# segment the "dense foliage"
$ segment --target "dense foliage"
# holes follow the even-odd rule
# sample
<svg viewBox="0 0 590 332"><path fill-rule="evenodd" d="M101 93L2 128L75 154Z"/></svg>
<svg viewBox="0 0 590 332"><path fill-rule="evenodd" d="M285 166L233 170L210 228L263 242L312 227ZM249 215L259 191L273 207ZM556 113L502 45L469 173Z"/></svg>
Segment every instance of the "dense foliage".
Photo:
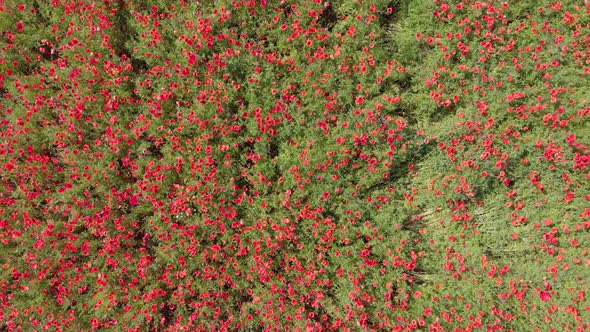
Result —
<svg viewBox="0 0 590 332"><path fill-rule="evenodd" d="M584 331L590 322L588 235L590 224L590 78L590 7L580 0L488 1L457 0L323 1L226 0L180 1L69 1L7 0L0 5L0 331L83 330L167 331L366 330L441 330Z"/></svg>

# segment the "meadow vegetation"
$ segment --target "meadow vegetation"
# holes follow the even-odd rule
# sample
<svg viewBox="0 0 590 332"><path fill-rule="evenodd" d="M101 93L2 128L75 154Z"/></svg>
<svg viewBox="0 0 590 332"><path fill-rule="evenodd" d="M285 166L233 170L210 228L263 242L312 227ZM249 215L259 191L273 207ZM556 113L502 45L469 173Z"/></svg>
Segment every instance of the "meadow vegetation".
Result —
<svg viewBox="0 0 590 332"><path fill-rule="evenodd" d="M213 0L189 1L153 0L57 1L5 0L0 5L0 331L496 331L588 331L589 314L590 142L590 6L579 0L491 1L455 0L349 0L335 1Z"/></svg>

